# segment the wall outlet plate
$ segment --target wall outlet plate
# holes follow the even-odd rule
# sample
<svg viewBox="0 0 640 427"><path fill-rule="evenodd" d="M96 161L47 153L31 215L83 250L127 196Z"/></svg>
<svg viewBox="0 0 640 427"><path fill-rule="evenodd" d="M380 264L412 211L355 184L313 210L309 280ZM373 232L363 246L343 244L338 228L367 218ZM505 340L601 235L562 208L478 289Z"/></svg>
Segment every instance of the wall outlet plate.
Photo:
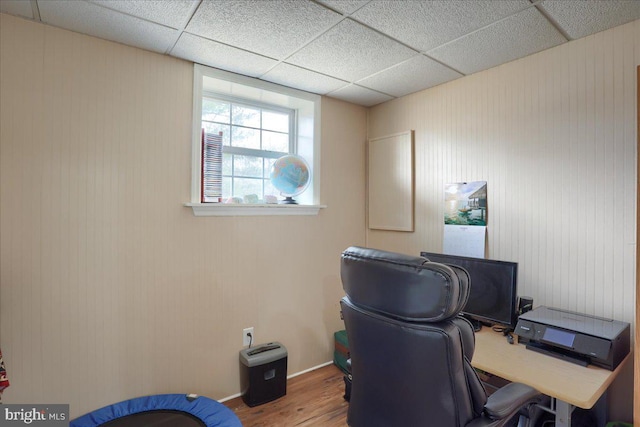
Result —
<svg viewBox="0 0 640 427"><path fill-rule="evenodd" d="M250 327L248 328L243 329L243 346L248 346L254 342L255 342L254 327Z"/></svg>

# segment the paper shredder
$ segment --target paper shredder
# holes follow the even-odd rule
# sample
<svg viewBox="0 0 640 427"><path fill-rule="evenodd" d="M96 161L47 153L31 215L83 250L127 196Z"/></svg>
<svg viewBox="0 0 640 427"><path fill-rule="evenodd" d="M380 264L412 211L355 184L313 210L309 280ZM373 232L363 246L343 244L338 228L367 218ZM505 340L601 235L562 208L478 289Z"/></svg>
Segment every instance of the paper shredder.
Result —
<svg viewBox="0 0 640 427"><path fill-rule="evenodd" d="M286 347L278 342L273 342L245 349L240 352L240 369L241 391L243 400L247 405L251 407L266 403L286 395L287 356L288 358Z"/></svg>

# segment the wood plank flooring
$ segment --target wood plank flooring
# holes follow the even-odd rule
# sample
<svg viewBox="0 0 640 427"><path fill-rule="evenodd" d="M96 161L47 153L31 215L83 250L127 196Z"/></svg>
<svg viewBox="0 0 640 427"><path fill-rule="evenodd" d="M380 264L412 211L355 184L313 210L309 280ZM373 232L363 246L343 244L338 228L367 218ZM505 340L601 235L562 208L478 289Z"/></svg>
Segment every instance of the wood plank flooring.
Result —
<svg viewBox="0 0 640 427"><path fill-rule="evenodd" d="M347 427L346 416L348 404L343 398L344 392L343 374L336 366L332 364L298 376L287 381L287 394L281 398L271 402L251 408L244 403L240 397L224 402L225 405L234 411L241 421L244 427L292 427L296 426L307 427L315 426L320 427Z"/></svg>

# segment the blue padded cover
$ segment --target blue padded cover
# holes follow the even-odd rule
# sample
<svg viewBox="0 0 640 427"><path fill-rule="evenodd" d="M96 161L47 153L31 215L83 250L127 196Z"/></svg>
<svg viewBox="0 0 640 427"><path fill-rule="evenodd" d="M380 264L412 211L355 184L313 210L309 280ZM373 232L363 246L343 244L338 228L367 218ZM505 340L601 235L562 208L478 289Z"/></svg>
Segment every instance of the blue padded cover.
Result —
<svg viewBox="0 0 640 427"><path fill-rule="evenodd" d="M172 410L185 412L199 418L208 427L242 427L241 423L233 411L216 401L203 396L199 396L190 401L185 394L165 394L140 397L117 403L101 408L70 421L70 427L96 427L118 418L147 411L160 410Z"/></svg>

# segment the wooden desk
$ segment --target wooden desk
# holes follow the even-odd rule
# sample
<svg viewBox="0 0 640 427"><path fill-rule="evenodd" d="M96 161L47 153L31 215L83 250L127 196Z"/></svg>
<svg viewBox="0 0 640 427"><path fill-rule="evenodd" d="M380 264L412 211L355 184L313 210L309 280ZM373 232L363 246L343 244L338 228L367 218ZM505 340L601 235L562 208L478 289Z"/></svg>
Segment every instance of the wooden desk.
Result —
<svg viewBox="0 0 640 427"><path fill-rule="evenodd" d="M472 363L474 367L513 382L518 382L526 384L551 397L552 401L551 411L556 414L556 427L571 427L571 413L575 406L585 409L590 409L604 393L630 358L629 354L613 372L608 370L590 365L585 367L555 358L526 349L522 344L509 344L503 335L486 327L476 334L476 348Z"/></svg>

